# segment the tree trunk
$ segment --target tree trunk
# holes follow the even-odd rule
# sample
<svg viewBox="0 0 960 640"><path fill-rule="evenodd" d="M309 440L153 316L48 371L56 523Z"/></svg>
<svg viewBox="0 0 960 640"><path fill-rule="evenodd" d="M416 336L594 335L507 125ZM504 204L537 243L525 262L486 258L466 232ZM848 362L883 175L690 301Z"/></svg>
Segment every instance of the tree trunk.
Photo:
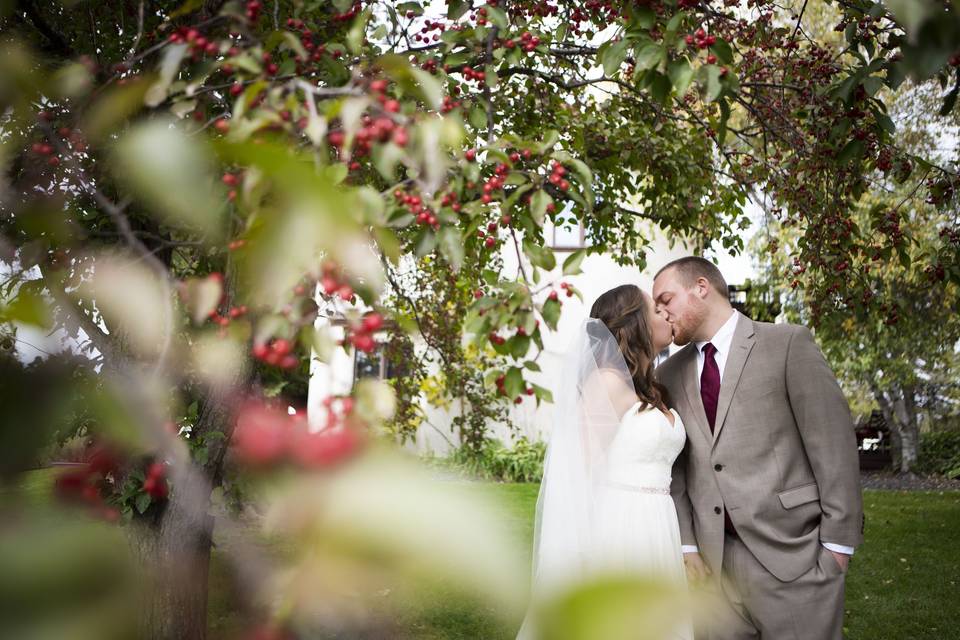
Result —
<svg viewBox="0 0 960 640"><path fill-rule="evenodd" d="M207 463L202 468L194 464L172 466L172 491L158 522L137 532L134 546L140 553L144 569L148 572L146 596L141 614L141 636L147 640L205 640L207 633L208 580L215 519L210 514L212 489L221 484L225 457L232 431L235 401L230 391L238 386L233 384L221 389L212 389L204 399L191 437L207 444ZM236 373L235 383L242 383L250 373L245 367Z"/></svg>
<svg viewBox="0 0 960 640"><path fill-rule="evenodd" d="M214 518L204 513L198 518L197 510L172 494L159 527L141 527L135 534L134 547L140 557L146 576L146 584L141 612L141 637L147 640L205 640L207 632L207 607L209 567Z"/></svg>
<svg viewBox="0 0 960 640"><path fill-rule="evenodd" d="M891 439L891 451L894 469L902 473L911 473L915 469L918 458L919 434L919 425L915 402L915 391L913 387L895 387L886 393L874 387L873 392L875 398L879 404L885 420L890 429Z"/></svg>
<svg viewBox="0 0 960 640"><path fill-rule="evenodd" d="M902 473L912 473L916 466L918 459L919 437L919 427L915 403L915 391L911 386L900 389L899 396L894 403L894 411L901 439L901 451L899 469Z"/></svg>

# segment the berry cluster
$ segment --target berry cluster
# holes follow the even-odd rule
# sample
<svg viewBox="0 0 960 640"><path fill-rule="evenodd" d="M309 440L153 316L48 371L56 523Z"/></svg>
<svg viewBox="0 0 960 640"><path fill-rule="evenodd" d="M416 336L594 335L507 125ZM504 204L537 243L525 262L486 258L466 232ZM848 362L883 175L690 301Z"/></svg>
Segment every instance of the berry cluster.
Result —
<svg viewBox="0 0 960 640"><path fill-rule="evenodd" d="M376 349L376 342L373 335L382 328L384 323L383 318L378 312L370 312L364 316L359 323L349 328L348 336L344 339L358 350L368 354Z"/></svg>
<svg viewBox="0 0 960 640"><path fill-rule="evenodd" d="M362 440L352 418L354 406L352 397L327 398L324 405L328 412L328 427L318 432L311 431L302 412L290 415L279 406L250 401L240 412L232 438L232 448L239 461L252 467L261 468L271 467L286 463L310 469L329 467L348 458L359 450Z"/></svg>
<svg viewBox="0 0 960 640"><path fill-rule="evenodd" d="M551 173L548 180L551 184L563 191L569 190L570 185L568 181L563 177L567 171L565 167L559 162L554 159L551 163Z"/></svg>
<svg viewBox="0 0 960 640"><path fill-rule="evenodd" d="M283 338L277 338L266 342L255 343L251 349L251 353L254 358L268 365L278 367L284 369L293 369L300 363L293 351L294 344L290 340Z"/></svg>
<svg viewBox="0 0 960 640"><path fill-rule="evenodd" d="M110 522L118 521L120 514L117 509L106 504L102 496L107 484L107 479L117 473L120 464L119 459L113 452L104 447L96 447L85 464L65 471L58 475L54 484L55 496L64 501L85 506L94 514Z"/></svg>
<svg viewBox="0 0 960 640"><path fill-rule="evenodd" d="M169 36L168 41L173 44L184 43L188 44L190 52L195 59L202 55L211 56L219 55L220 47L216 41L207 38L197 29L193 27L181 27ZM125 71L125 67L118 70Z"/></svg>
<svg viewBox="0 0 960 640"><path fill-rule="evenodd" d="M330 296L336 295L346 302L351 303L355 302L355 293L351 285L347 283L345 276L337 265L331 261L326 261L322 266L322 273L320 281L321 286L325 295Z"/></svg>
<svg viewBox="0 0 960 640"><path fill-rule="evenodd" d="M166 477L166 465L161 462L153 462L147 469L143 486L143 490L155 500L163 500L167 498L169 493L169 486Z"/></svg>
<svg viewBox="0 0 960 640"><path fill-rule="evenodd" d="M420 196L406 193L400 189L394 190L394 196L397 201L406 207L410 214L414 215L417 223L421 225L429 225L435 229L439 229L439 222L433 211L425 204ZM456 196L452 194L444 195L443 204L448 205Z"/></svg>
<svg viewBox="0 0 960 640"><path fill-rule="evenodd" d="M497 394L503 396L507 395L505 387L505 375L501 375L496 378L495 383L497 387ZM525 390L525 394L528 396L533 396L535 392L532 387L528 386ZM521 404L523 400L523 396L518 396L514 398L514 404Z"/></svg>

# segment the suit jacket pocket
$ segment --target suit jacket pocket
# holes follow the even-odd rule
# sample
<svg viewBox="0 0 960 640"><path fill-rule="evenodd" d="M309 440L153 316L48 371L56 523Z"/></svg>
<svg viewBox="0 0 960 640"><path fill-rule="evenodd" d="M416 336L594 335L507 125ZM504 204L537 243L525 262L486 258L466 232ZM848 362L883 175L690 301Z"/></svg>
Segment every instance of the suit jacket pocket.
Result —
<svg viewBox="0 0 960 640"><path fill-rule="evenodd" d="M791 509L807 503L819 500L820 495L818 487L816 483L811 483L778 493L778 497L782 505L786 509Z"/></svg>

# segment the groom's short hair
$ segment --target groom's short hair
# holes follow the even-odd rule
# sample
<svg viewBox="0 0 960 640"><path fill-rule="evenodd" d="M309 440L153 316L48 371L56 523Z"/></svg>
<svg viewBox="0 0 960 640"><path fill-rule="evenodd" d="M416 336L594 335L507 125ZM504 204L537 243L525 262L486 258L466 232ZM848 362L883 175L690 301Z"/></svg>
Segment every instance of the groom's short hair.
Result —
<svg viewBox="0 0 960 640"><path fill-rule="evenodd" d="M698 256L687 256L670 262L658 271L654 279L670 269L675 269L685 286L692 286L698 278L703 277L724 297L728 296L728 286L718 267L708 260Z"/></svg>

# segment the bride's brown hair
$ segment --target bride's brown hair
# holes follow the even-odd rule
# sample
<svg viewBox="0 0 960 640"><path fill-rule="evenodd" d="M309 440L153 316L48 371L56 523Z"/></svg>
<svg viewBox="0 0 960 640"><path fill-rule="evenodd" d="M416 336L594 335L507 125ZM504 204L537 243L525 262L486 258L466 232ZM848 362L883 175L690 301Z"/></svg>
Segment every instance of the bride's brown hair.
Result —
<svg viewBox="0 0 960 640"><path fill-rule="evenodd" d="M640 289L634 285L622 285L604 293L594 302L589 317L601 320L614 337L623 356L633 381L635 392L642 403L642 410L652 407L665 410L669 404L668 391L656 379L654 368L655 356L651 332L648 322L648 304Z"/></svg>

